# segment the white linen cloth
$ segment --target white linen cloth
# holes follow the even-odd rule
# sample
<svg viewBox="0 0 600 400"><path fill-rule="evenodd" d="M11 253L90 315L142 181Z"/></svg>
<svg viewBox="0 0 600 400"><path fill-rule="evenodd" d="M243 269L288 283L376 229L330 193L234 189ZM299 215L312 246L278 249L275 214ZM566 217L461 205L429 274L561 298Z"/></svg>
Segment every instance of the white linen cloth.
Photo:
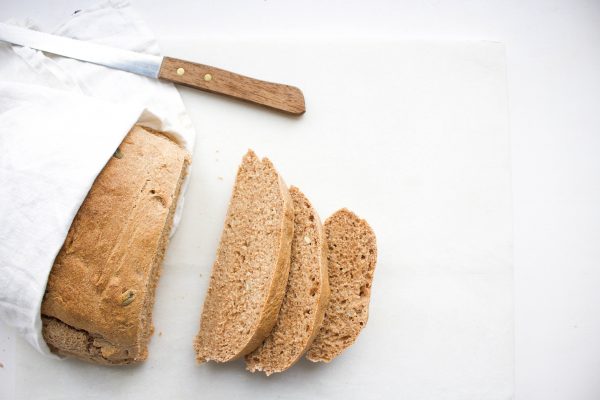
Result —
<svg viewBox="0 0 600 400"><path fill-rule="evenodd" d="M171 133L191 154L195 133L178 92L173 85L144 77L0 42L0 319L17 330L38 351L50 355L41 333L40 309L48 275L73 219L96 177L130 129L135 123ZM51 33L151 54L159 54L157 42L142 21L136 16L127 2L109 0L89 9L76 12L71 18ZM174 228L180 219L185 185L175 218ZM36 29L31 21L11 22Z"/></svg>

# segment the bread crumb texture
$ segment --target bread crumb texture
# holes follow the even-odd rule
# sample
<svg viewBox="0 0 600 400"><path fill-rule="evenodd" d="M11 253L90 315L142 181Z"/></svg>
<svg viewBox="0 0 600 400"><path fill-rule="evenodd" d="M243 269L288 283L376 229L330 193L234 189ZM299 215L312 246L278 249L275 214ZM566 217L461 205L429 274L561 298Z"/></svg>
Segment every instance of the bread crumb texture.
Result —
<svg viewBox="0 0 600 400"><path fill-rule="evenodd" d="M315 340L307 353L306 358L312 361L318 361L329 362L354 343L361 331L367 323L371 286L377 258L376 237L368 223L347 209L341 209L328 218L324 224L325 234L328 245L328 260L329 280L331 295L322 326Z"/></svg>
<svg viewBox="0 0 600 400"><path fill-rule="evenodd" d="M294 208L294 235L292 240L290 273L285 295L275 327L265 341L253 352L246 356L247 369L252 372L263 371L268 375L286 370L299 360L313 340L322 322L329 295L327 268L327 250L323 228L316 211L306 197L298 188L292 187L290 192Z"/></svg>
<svg viewBox="0 0 600 400"><path fill-rule="evenodd" d="M266 158L261 161L251 149L243 159L238 171L212 273L201 316L200 329L194 343L197 362L211 361L224 362L243 356L256 348L271 331L276 321L284 294L289 272L291 242L293 230L293 208L288 189L270 161Z"/></svg>

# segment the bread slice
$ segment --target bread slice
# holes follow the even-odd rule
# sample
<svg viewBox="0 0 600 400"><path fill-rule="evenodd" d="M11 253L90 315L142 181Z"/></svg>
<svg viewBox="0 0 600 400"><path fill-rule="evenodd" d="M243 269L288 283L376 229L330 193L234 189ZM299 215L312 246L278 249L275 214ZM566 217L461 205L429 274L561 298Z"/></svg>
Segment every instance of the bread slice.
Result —
<svg viewBox="0 0 600 400"><path fill-rule="evenodd" d="M238 171L211 277L203 308L199 332L194 343L197 362L210 361L225 362L245 355L259 346L272 329L276 321L284 295L289 273L291 242L293 231L293 206L287 187L268 158L261 161L250 149L244 158Z"/></svg>
<svg viewBox="0 0 600 400"><path fill-rule="evenodd" d="M320 331L307 353L306 358L312 361L320 361L329 362L349 346L353 344L361 331L367 323L371 284L376 263L377 253L375 234L366 221L361 219L347 209L341 209L327 219L324 226L326 238L328 243L328 257L329 281L332 293L330 299Z"/></svg>
<svg viewBox="0 0 600 400"><path fill-rule="evenodd" d="M290 193L294 207L294 235L292 240L290 272L286 292L275 327L271 333L258 349L246 356L247 369L252 372L263 371L268 375L286 370L298 361L311 344L320 328L329 297L329 290L327 268L327 247L322 226L317 213L309 201L297 187L290 187Z"/></svg>
<svg viewBox="0 0 600 400"><path fill-rule="evenodd" d="M107 365L131 364L146 359L148 342L152 333L152 312L155 291L161 265L167 245L177 201L190 159L186 151L166 137L137 126L131 130L97 178L73 221L64 244L56 258L50 274L42 306L43 336L52 351L61 355L78 357L84 360Z"/></svg>

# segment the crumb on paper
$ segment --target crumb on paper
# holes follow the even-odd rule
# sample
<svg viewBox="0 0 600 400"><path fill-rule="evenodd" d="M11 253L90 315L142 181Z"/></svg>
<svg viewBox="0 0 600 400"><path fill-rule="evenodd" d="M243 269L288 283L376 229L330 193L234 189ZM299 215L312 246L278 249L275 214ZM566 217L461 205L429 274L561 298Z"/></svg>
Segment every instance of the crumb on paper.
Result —
<svg viewBox="0 0 600 400"><path fill-rule="evenodd" d="M158 336L162 336L162 331L160 331L158 335Z"/></svg>
<svg viewBox="0 0 600 400"><path fill-rule="evenodd" d="M223 180L223 177L222 176L218 176L219 181L220 180Z"/></svg>
<svg viewBox="0 0 600 400"><path fill-rule="evenodd" d="M4 365L1 361L0 364L0 368L4 368Z"/></svg>

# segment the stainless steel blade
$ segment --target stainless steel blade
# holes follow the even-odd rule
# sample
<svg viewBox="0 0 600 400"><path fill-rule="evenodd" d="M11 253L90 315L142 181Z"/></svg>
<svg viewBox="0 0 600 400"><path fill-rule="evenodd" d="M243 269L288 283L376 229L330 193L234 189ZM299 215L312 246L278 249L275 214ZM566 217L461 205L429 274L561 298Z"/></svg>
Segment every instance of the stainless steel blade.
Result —
<svg viewBox="0 0 600 400"><path fill-rule="evenodd" d="M59 55L130 72L148 77L157 78L163 58L162 56L151 55L129 51L84 41L81 41L22 28L6 24L0 22L0 40L14 44L32 48Z"/></svg>

